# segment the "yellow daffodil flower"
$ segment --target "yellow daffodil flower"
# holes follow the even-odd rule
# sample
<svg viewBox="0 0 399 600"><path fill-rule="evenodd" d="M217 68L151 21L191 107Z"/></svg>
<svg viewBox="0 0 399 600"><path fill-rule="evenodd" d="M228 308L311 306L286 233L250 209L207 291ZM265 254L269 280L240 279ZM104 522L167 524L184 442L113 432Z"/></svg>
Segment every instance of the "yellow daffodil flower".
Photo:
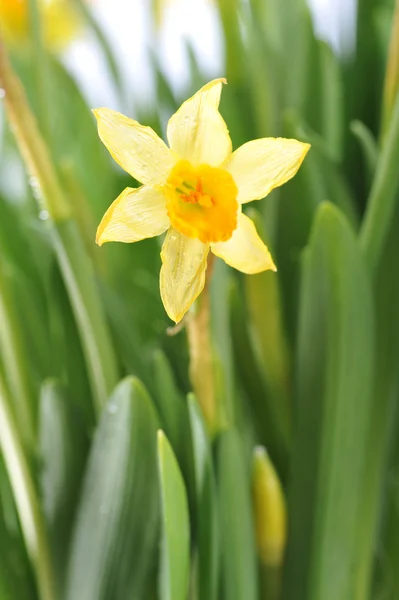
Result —
<svg viewBox="0 0 399 600"><path fill-rule="evenodd" d="M42 23L44 40L47 46L54 49L60 49L75 36L80 28L80 20L76 10L71 0L39 0L38 5ZM19 44L29 37L29 0L0 0L0 28L11 43Z"/></svg>
<svg viewBox="0 0 399 600"><path fill-rule="evenodd" d="M310 146L292 139L267 138L250 141L233 152L228 129L218 109L224 78L209 83L182 105L169 121L166 131L170 148L151 129L108 108L101 108L93 111L97 119L99 136L115 160L126 171L144 185L136 189L126 188L108 209L98 228L96 241L100 245L108 241L134 242L167 232L161 252L160 292L167 313L174 322L179 322L203 289L209 250L229 265L247 274L276 269L268 249L257 234L254 224L242 211L242 204L265 197L270 191L286 182L296 174Z"/></svg>

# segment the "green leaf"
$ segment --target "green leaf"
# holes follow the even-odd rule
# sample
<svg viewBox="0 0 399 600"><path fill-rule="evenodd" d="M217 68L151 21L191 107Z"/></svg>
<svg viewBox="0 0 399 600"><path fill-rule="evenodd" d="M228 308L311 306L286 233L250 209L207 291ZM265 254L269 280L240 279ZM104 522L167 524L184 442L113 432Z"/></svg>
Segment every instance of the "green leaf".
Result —
<svg viewBox="0 0 399 600"><path fill-rule="evenodd" d="M53 350L48 358L51 362L51 374L67 386L69 398L75 409L86 422L87 431L94 426L94 411L88 374L79 333L65 285L55 260L48 286L49 322L49 343L45 346L48 354L48 344L50 344ZM43 377L47 376L48 371L45 371Z"/></svg>
<svg viewBox="0 0 399 600"><path fill-rule="evenodd" d="M68 397L63 387L56 380L47 380L42 387L40 397L39 415L40 477L42 503L51 545L54 564L58 572L59 588L63 590L67 554L81 478L83 472L86 456L87 446L80 416Z"/></svg>
<svg viewBox="0 0 399 600"><path fill-rule="evenodd" d="M218 408L220 422L234 423L237 416L235 373L232 350L229 311L230 290L232 274L230 268L221 260L216 260L210 291L211 302L210 307L210 332L213 357L214 378L216 391L216 404Z"/></svg>
<svg viewBox="0 0 399 600"><path fill-rule="evenodd" d="M20 326L20 320L15 305L12 292L9 288L10 281L5 272L5 266L0 259L0 347L1 351L6 383L13 399L12 407L25 449L33 454L36 441L36 434L34 424L35 409L32 396L32 387L28 365L28 359L23 341L23 336Z"/></svg>
<svg viewBox="0 0 399 600"><path fill-rule="evenodd" d="M187 412L183 401L183 397L175 382L173 373L169 363L163 351L155 350L153 357L153 363L154 385L156 392L156 401L159 412L165 427L165 431L173 446L178 457L187 432L183 431L184 418L187 417Z"/></svg>
<svg viewBox="0 0 399 600"><path fill-rule="evenodd" d="M372 425L369 435L367 477L364 481L361 514L363 525L359 532L359 545L361 553L358 571L358 586L356 600L362 600L370 586L374 571L375 547L380 531L382 510L391 503L396 501L392 496L392 481L390 475L392 471L397 472L398 460L389 458L389 446L396 443L397 437L398 386L399 380L398 366L399 346L399 280L397 276L399 248L398 230L399 226L399 197L396 193L395 210L384 241L381 255L372 276L375 299L376 330L375 377L375 384L373 392ZM382 544L387 543L389 548L383 550L383 557L390 563L392 549L392 540L382 538ZM390 534L395 535L396 519L387 524ZM398 556L394 555L391 564L395 564Z"/></svg>
<svg viewBox="0 0 399 600"><path fill-rule="evenodd" d="M272 422L276 428L283 454L287 451L291 443L292 429L291 365L291 361L284 319L279 275L270 271L245 277L245 286L247 306L249 314L248 327L254 353L269 396L266 400ZM254 221L259 234L265 238L260 215L253 210L249 214Z"/></svg>
<svg viewBox="0 0 399 600"><path fill-rule="evenodd" d="M373 378L373 312L370 283L355 237L345 218L333 205L323 204L317 213L309 245L304 254L296 367L296 401L298 418L296 439L293 446L292 475L289 493L290 532L288 543L283 599L353 600L357 574L356 569L360 551L358 539L363 523L359 516L363 498L362 482L367 473L367 452Z"/></svg>
<svg viewBox="0 0 399 600"><path fill-rule="evenodd" d="M257 567L250 490L250 476L249 465L244 461L242 444L237 433L233 428L222 432L216 441L216 453L217 475L221 537L222 568L221 577L223 596L226 600L257 600L258 596Z"/></svg>
<svg viewBox="0 0 399 600"><path fill-rule="evenodd" d="M163 524L163 531L161 551L161 568L159 580L159 597L163 600L186 600L188 589L190 553L190 533L187 497L183 479L176 459L172 449L164 433L160 430L158 434L158 458Z"/></svg>
<svg viewBox="0 0 399 600"><path fill-rule="evenodd" d="M276 264L280 274L286 316L287 330L291 341L295 344L297 324L298 295L300 276L300 258L303 248L307 244L314 215L321 202L328 200L340 207L353 225L357 224L358 220L356 207L341 168L336 162L322 138L293 112L287 112L285 116L285 136L310 142L312 146L297 175L290 181L282 187L280 191L281 199L278 206L279 216L276 249Z"/></svg>
<svg viewBox="0 0 399 600"><path fill-rule="evenodd" d="M197 600L217 600L219 566L219 524L217 510L217 503L216 488L211 449L205 423L198 403L194 396L190 394L188 398L188 404L194 461L196 497L196 523L198 559L196 572Z"/></svg>
<svg viewBox="0 0 399 600"><path fill-rule="evenodd" d="M344 96L343 77L337 55L327 43L319 41L320 73L322 79L321 92L321 133L333 157L338 160L342 158L344 129Z"/></svg>
<svg viewBox="0 0 399 600"><path fill-rule="evenodd" d="M158 530L158 509L156 443L156 434L158 422L151 400L142 385L137 379L128 377L119 384L103 412L90 452L71 546L66 591L66 600L99 600L104 599L125 600L127 592L132 600L142 600L146 595L148 580L155 558Z"/></svg>
<svg viewBox="0 0 399 600"><path fill-rule="evenodd" d="M175 380L171 367L164 353L160 350L155 350L153 358L154 399L158 409L163 427L167 436L171 443L182 470L190 499L193 485L192 478L192 461L191 442L188 417L188 411L181 392L177 386Z"/></svg>
<svg viewBox="0 0 399 600"><path fill-rule="evenodd" d="M69 219L56 222L51 230L52 240L59 265L74 313L79 332L97 410L101 409L106 399L107 394L115 383L117 370L116 359L104 313L99 297L92 265L86 253L75 222Z"/></svg>
<svg viewBox="0 0 399 600"><path fill-rule="evenodd" d="M365 164L367 169L368 183L371 183L375 171L378 158L378 150L377 143L372 133L365 124L358 120L353 120L350 125L351 132L353 133L358 140L362 151Z"/></svg>
<svg viewBox="0 0 399 600"><path fill-rule="evenodd" d="M399 92L393 109L389 128L384 139L380 152L373 182L361 231L361 242L362 248L372 270L377 267L384 246L384 242L389 232L389 227L394 215L399 177L399 171L397 167L399 160Z"/></svg>
<svg viewBox="0 0 399 600"><path fill-rule="evenodd" d="M1 600L31 600L33 592L31 591L35 589L35 583L32 577L32 571L29 564L20 529L18 525L12 493L4 468L3 462L0 458L0 596Z"/></svg>
<svg viewBox="0 0 399 600"><path fill-rule="evenodd" d="M14 499L26 548L36 580L39 595L42 600L57 600L56 581L51 552L49 547L46 528L39 499L28 461L24 452L17 425L10 409L10 404L2 381L0 378L0 447Z"/></svg>
<svg viewBox="0 0 399 600"><path fill-rule="evenodd" d="M256 440L267 447L273 461L277 466L280 473L284 473L288 458L286 450L282 445L282 441L275 420L275 413L270 410L264 374L260 371L260 365L254 353L253 341L250 337L247 314L243 296L236 284L231 291L231 323L237 378L242 384L241 396L246 404L256 434Z"/></svg>

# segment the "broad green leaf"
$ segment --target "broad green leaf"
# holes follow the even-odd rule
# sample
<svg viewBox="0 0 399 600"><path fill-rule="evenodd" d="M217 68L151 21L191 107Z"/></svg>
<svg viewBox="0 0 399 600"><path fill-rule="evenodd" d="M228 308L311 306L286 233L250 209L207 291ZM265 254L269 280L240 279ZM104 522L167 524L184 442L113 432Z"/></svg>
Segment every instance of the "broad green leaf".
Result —
<svg viewBox="0 0 399 600"><path fill-rule="evenodd" d="M288 111L285 116L285 136L312 143L310 151L296 176L281 188L278 209L278 231L276 243L276 264L280 273L288 333L291 340L295 344L297 326L298 296L300 277L300 257L303 249L307 243L314 215L320 203L327 200L333 202L343 210L354 226L358 221L357 210L341 168L334 159L322 138L294 113Z"/></svg>
<svg viewBox="0 0 399 600"><path fill-rule="evenodd" d="M68 397L74 408L79 415L80 419L84 420L87 431L91 430L94 424L94 411L88 374L79 333L67 292L61 274L55 261L48 284L49 322L49 342L47 342L47 354L49 344L52 350L48 358L51 365L51 373L56 379L65 383L68 389ZM44 376L48 376L46 371Z"/></svg>
<svg viewBox="0 0 399 600"><path fill-rule="evenodd" d="M194 460L194 470L196 495L195 502L197 550L196 581L197 596L198 600L216 600L218 596L219 552L219 525L217 509L217 500L215 478L210 443L202 414L198 402L192 394L188 396L188 405Z"/></svg>
<svg viewBox="0 0 399 600"><path fill-rule="evenodd" d="M167 436L171 443L182 470L186 485L189 497L191 499L193 483L191 441L187 407L182 394L176 384L175 378L167 358L161 350L154 351L153 360L154 399L160 415L161 422Z"/></svg>
<svg viewBox="0 0 399 600"><path fill-rule="evenodd" d="M370 552L369 565L373 564L376 566L373 578L376 600L386 599L393 600L395 592L399 589L399 494L399 451L396 421L391 428L393 450L382 486L382 478L379 479L378 496L382 490L384 494L383 513L381 532L380 551L376 556ZM378 510L376 517L380 526L380 511ZM367 573L366 583L368 584L371 573ZM379 462L380 471L385 475L384 470ZM363 588L359 586L359 599ZM363 543L369 543L366 537ZM375 534L374 527L371 534ZM375 563L370 561L376 558ZM383 408L384 414L387 409ZM386 427L385 432L390 428Z"/></svg>
<svg viewBox="0 0 399 600"><path fill-rule="evenodd" d="M393 110L389 128L383 142L378 159L374 178L361 231L361 242L362 248L372 270L376 269L383 251L385 239L389 234L390 224L394 216L399 178L399 172L397 168L399 157L399 94L398 92Z"/></svg>
<svg viewBox="0 0 399 600"><path fill-rule="evenodd" d="M378 158L378 149L376 140L370 130L360 120L353 120L350 125L351 132L353 133L359 142L363 154L363 158L367 169L368 183L370 184L374 175Z"/></svg>
<svg viewBox="0 0 399 600"><path fill-rule="evenodd" d="M266 387L264 375L261 371L259 362L256 357L248 325L248 320L244 298L236 284L231 291L231 325L237 377L242 385L241 395L246 404L255 433L256 439L267 447L273 461L277 465L279 472L285 474L288 456L275 419L275 413L271 408Z"/></svg>
<svg viewBox="0 0 399 600"><path fill-rule="evenodd" d="M247 65L247 74L250 85L251 93L252 107L257 135L256 137L277 136L281 130L280 102L280 89L276 82L277 75L281 61L281 56L279 56L273 43L269 36L265 38L260 22L255 18L247 18L247 27L251 33L248 39L247 53L251 58Z"/></svg>
<svg viewBox="0 0 399 600"><path fill-rule="evenodd" d="M117 370L116 359L103 309L99 298L92 265L86 253L75 222L70 219L58 221L53 228L51 237L58 262L70 300L74 312L74 316L78 327L96 408L100 410L106 400L107 394L115 383Z"/></svg>
<svg viewBox="0 0 399 600"><path fill-rule="evenodd" d="M58 176L50 151L41 135L34 115L27 100L24 88L13 70L4 45L2 47L0 65L0 83L5 91L5 103L9 120L13 123L12 129L27 171L35 180L37 188L37 200L40 208L45 208L51 230L51 240L69 295L79 329L92 384L93 392L98 408L102 407L109 392L116 380L116 361L102 307L98 297L98 289L94 280L93 268L73 220L70 215L70 207Z"/></svg>
<svg viewBox="0 0 399 600"><path fill-rule="evenodd" d="M160 430L158 434L158 464L159 470L163 528L161 551L161 559L159 579L159 597L163 600L186 600L188 591L190 556L190 532L188 508L186 491L180 469L172 449L164 433Z"/></svg>
<svg viewBox="0 0 399 600"><path fill-rule="evenodd" d="M0 377L0 447L13 496L22 534L36 582L39 596L43 600L57 600L57 589L55 573L44 520L34 478L22 444L17 424L10 408L10 401L2 380Z"/></svg>
<svg viewBox="0 0 399 600"><path fill-rule="evenodd" d="M284 74L282 85L284 95L283 106L294 110L299 115L317 131L321 131L321 113L322 109L321 100L322 96L321 91L322 79L320 59L320 48L314 34L312 19L309 8L305 0L283 0L279 3L283 42L282 51L282 58ZM291 68L294 63L296 68Z"/></svg>
<svg viewBox="0 0 399 600"><path fill-rule="evenodd" d="M328 44L324 42L318 42L319 50L320 68L320 72L322 80L321 91L321 127L320 131L333 157L338 160L342 159L343 147L344 125L344 97L343 78L339 60L336 54Z"/></svg>
<svg viewBox="0 0 399 600"><path fill-rule="evenodd" d="M31 600L35 589L35 585L17 518L15 505L6 472L5 472L2 457L0 460L0 598L3 600Z"/></svg>
<svg viewBox="0 0 399 600"><path fill-rule="evenodd" d="M232 276L231 269L221 260L217 259L214 265L214 270L210 292L210 333L213 356L213 361L216 395L216 403L218 407L220 422L226 421L232 424L237 418L237 403L235 377L231 340L231 336L229 312L230 289Z"/></svg>
<svg viewBox="0 0 399 600"><path fill-rule="evenodd" d="M84 468L87 451L87 442L84 435L82 418L63 387L56 380L48 380L43 384L40 395L39 418L39 456L41 468L40 475L41 496L44 514L47 524L54 564L57 571L60 590L64 587L64 580L68 549L81 478Z"/></svg>
<svg viewBox="0 0 399 600"><path fill-rule="evenodd" d="M356 18L357 34L355 38L355 46L353 54L353 58L347 67L347 79L346 83L348 108L350 120L355 118L361 120L375 135L377 132L381 113L380 112L383 82L383 59L379 50L378 38L375 15L379 0L359 0L357 4ZM373 77L369 77L372 72Z"/></svg>
<svg viewBox="0 0 399 600"><path fill-rule="evenodd" d="M229 83L229 93L222 93L221 112L229 126L234 148L257 136L252 107L251 88L247 73L246 59L247 55L243 27L244 13L240 0L217 0L218 8L223 31L226 61L226 77Z"/></svg>
<svg viewBox="0 0 399 600"><path fill-rule="evenodd" d="M155 559L158 531L158 504L156 449L156 434L158 422L151 400L138 379L128 377L119 384L104 410L92 444L84 479L70 551L65 600L83 600L104 599L125 600L127 592L132 600L141 600L146 597L148 581Z"/></svg>
<svg viewBox="0 0 399 600"><path fill-rule="evenodd" d="M187 413L183 399L183 396L176 384L169 362L164 353L160 350L155 350L153 357L153 365L154 387L156 391L156 404L165 427L165 431L173 446L178 456L179 456L187 432L183 431L184 425L184 418L187 418Z"/></svg>
<svg viewBox="0 0 399 600"><path fill-rule="evenodd" d="M319 202L327 200L337 205L345 214L353 226L357 226L359 218L357 212L352 193L346 180L342 169L331 142L327 136L324 138L317 133L303 121L292 115L287 117L288 127L292 127L292 133L295 138L311 143L310 162L305 161L301 169L306 165L315 172L313 176L314 181L317 181L316 172L319 174L320 187L314 189L320 194L321 192L324 196L319 197Z"/></svg>
<svg viewBox="0 0 399 600"><path fill-rule="evenodd" d="M310 600L353 600L356 581L356 569L360 551L358 537L363 523L359 515L363 500L362 482L367 473L374 354L372 301L369 277L356 239L344 216L333 205L323 204L317 213L310 240L303 259L303 276L301 289L299 330L296 360L296 409L298 417L296 436L294 443L289 498L290 530L284 584L283 599Z"/></svg>
<svg viewBox="0 0 399 600"><path fill-rule="evenodd" d="M32 384L28 364L28 359L22 331L20 327L20 321L10 285L10 280L6 272L4 263L0 258L0 347L4 371L5 382L13 399L12 408L24 446L29 453L33 453L36 441L36 435L34 423L35 419L35 407L33 401Z"/></svg>
<svg viewBox="0 0 399 600"><path fill-rule="evenodd" d="M219 505L221 546L221 581L223 593L222 598L229 600L256 600L258 596L257 567L250 491L250 476L249 467L244 458L242 443L236 430L230 429L221 432L216 441L216 453L217 481Z"/></svg>
<svg viewBox="0 0 399 600"><path fill-rule="evenodd" d="M307 243L314 214L319 204L327 197L325 179L318 166L317 157L312 147L309 152L295 177L278 190L279 200L277 207L278 215L276 236L272 238L275 255L274 259L281 279L282 296L284 300L284 307L287 331L291 345L295 343L297 322L298 296L300 273L300 257L303 249ZM303 140L297 129L297 117L292 113L285 115L285 124L284 137ZM277 193L277 189L271 193ZM265 201L266 205L269 197Z"/></svg>
<svg viewBox="0 0 399 600"><path fill-rule="evenodd" d="M389 446L397 444L398 376L399 336L399 281L397 275L397 258L399 254L398 230L399 226L399 197L396 191L394 212L384 239L382 251L372 276L375 297L376 331L375 385L373 390L372 427L369 434L368 455L368 471L363 488L363 501L361 509L361 517L363 524L359 532L358 542L361 554L358 571L358 583L356 600L361 600L368 591L373 576L376 554L376 542L379 538L383 509L396 504L395 485L391 473L397 473L398 465L398 453L389 456ZM381 538L382 559L396 570L395 537L397 533L397 516L387 523L388 535Z"/></svg>
<svg viewBox="0 0 399 600"><path fill-rule="evenodd" d="M284 320L279 275L270 271L255 275L245 276L245 282L246 302L248 311L248 327L255 358L260 372L264 378L265 384L268 394L267 402L272 421L277 429L277 434L281 439L281 446L286 452L291 444L292 428L291 366L291 360ZM253 210L250 214L256 225L258 233L265 239L264 230L262 226L260 215Z"/></svg>

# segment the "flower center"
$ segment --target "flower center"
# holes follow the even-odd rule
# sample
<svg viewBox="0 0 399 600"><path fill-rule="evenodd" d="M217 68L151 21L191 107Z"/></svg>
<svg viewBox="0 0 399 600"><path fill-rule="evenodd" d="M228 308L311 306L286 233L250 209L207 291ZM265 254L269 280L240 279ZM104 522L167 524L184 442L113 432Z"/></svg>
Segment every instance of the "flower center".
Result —
<svg viewBox="0 0 399 600"><path fill-rule="evenodd" d="M167 205L168 215L174 228L188 236L198 238L204 243L224 241L229 239L237 225L237 212L238 208L237 195L237 187L231 175L225 170L209 166L205 164L195 167L185 160L181 160L175 165L170 174L166 185Z"/></svg>

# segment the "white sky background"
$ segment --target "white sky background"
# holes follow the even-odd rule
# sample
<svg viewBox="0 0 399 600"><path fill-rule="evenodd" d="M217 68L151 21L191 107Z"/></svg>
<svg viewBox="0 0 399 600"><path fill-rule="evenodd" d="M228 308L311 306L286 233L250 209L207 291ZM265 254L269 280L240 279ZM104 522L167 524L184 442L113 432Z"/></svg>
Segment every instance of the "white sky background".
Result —
<svg viewBox="0 0 399 600"><path fill-rule="evenodd" d="M163 24L158 36L157 48L164 71L176 91L183 91L189 76L189 68L184 52L183 39L189 40L205 73L211 77L223 75L223 55L220 30L216 9L211 0L173 0L164 12ZM128 98L138 98L143 105L153 97L153 84L147 50L150 44L154 45L154 33L151 28L151 0L94 0L95 15L112 46L122 73ZM87 36L71 44L65 55L65 62L77 79L92 106L107 106L132 113L133 101L126 106L121 106L113 91L113 86L105 65L94 40ZM355 0L308 0L313 15L316 31L319 37L331 43L335 49L345 50L348 46L355 20Z"/></svg>

